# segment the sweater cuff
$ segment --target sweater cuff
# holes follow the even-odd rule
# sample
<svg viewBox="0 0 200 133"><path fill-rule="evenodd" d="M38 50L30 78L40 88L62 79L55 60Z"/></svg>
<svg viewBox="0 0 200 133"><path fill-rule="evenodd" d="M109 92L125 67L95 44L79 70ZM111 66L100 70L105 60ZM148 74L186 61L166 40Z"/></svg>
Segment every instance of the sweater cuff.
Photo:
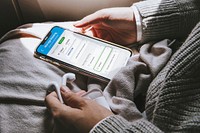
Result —
<svg viewBox="0 0 200 133"><path fill-rule="evenodd" d="M176 3L172 0L163 1L161 0L149 0L147 1L143 1L136 3L135 4L135 5L139 11L142 17L142 33L143 33L142 37L142 41L144 42L152 40L159 39L169 38L173 37L177 35L174 31L178 31L179 29L179 22L178 15L175 13L178 12L178 8L176 7Z"/></svg>
<svg viewBox="0 0 200 133"><path fill-rule="evenodd" d="M142 35L142 19L140 14L136 6L133 4L131 7L133 11L136 23L137 33L137 42L141 41Z"/></svg>
<svg viewBox="0 0 200 133"><path fill-rule="evenodd" d="M98 132L99 133L119 133L123 131L125 127L127 127L129 123L124 119L120 116L114 115L112 115L104 119L95 125L91 131L90 132L90 133L94 133Z"/></svg>
<svg viewBox="0 0 200 133"><path fill-rule="evenodd" d="M140 13L142 18L142 42L144 42L154 40L158 40L168 38L174 39L175 38L181 38L185 37L190 33L192 29L191 27L194 27L198 21L200 16L198 7L196 6L194 1L190 0L192 1L182 0L181 2L174 0L149 0L147 1L143 1L133 4L136 6Z"/></svg>
<svg viewBox="0 0 200 133"><path fill-rule="evenodd" d="M113 115L106 118L101 121L94 127L93 128L90 132L91 133L121 133L130 131L135 132L147 132L152 133L157 132L162 133L162 131L150 122L143 118L136 120L133 123L129 122L122 117L118 115Z"/></svg>

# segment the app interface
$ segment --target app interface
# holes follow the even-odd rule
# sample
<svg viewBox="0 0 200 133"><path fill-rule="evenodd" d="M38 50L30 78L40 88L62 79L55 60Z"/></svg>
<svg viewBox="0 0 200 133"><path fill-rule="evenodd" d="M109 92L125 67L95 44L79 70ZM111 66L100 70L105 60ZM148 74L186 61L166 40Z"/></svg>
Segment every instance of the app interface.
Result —
<svg viewBox="0 0 200 133"><path fill-rule="evenodd" d="M126 65L131 53L130 51L114 46L108 44L104 42L102 42L71 32L58 27L55 27L51 32L51 34L44 44L42 44L38 47L37 52L41 53L64 62L80 68L96 74L107 78L110 79L120 70L120 68Z"/></svg>

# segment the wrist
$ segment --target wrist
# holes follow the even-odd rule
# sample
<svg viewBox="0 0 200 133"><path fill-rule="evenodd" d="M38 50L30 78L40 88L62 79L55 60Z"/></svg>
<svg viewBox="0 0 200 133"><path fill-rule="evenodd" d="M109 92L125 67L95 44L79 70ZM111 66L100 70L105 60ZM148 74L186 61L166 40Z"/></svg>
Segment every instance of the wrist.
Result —
<svg viewBox="0 0 200 133"><path fill-rule="evenodd" d="M133 12L134 20L135 18L136 30L137 38L137 42L141 41L142 37L142 18L136 6L134 5L132 5L131 8Z"/></svg>

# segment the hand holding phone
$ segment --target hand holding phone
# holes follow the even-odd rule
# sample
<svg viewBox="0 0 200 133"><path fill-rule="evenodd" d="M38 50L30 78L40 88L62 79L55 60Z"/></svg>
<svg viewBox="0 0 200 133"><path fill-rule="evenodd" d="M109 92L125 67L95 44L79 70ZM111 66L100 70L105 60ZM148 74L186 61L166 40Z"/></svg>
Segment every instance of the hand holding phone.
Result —
<svg viewBox="0 0 200 133"><path fill-rule="evenodd" d="M52 63L63 67L78 73L104 81L108 82L121 68L127 64L128 60L132 54L131 50L125 47L120 46L116 44L91 37L56 26L51 29L51 30L39 45L36 49L35 56L39 58Z"/></svg>

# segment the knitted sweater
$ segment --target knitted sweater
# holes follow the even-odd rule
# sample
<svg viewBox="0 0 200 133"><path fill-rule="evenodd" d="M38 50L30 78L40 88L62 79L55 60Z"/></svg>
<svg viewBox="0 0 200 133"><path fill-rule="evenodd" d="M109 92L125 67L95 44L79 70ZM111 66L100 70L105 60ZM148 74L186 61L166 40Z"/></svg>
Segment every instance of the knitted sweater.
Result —
<svg viewBox="0 0 200 133"><path fill-rule="evenodd" d="M132 132L200 132L200 68L200 23L198 23L200 19L200 2L197 0L147 0L135 4L139 10L142 17L143 31L143 41L154 40L159 40L165 38L183 38L189 36L182 45L171 58L167 64L154 79L147 90L145 108L147 119L142 117L133 122L131 122L118 115L110 116L103 120L94 127L91 132L105 133Z"/></svg>

